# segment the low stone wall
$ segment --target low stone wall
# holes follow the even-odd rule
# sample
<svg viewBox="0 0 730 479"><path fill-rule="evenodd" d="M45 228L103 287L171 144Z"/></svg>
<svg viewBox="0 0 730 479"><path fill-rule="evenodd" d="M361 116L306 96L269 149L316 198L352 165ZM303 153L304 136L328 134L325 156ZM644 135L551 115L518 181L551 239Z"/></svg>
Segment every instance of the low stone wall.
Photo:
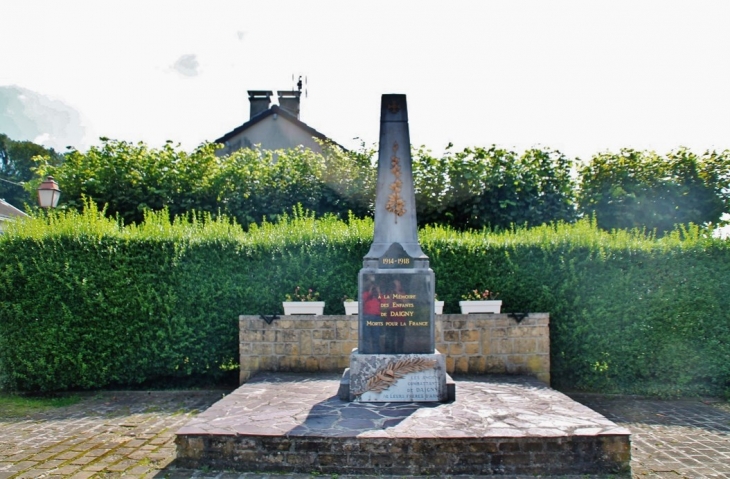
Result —
<svg viewBox="0 0 730 479"><path fill-rule="evenodd" d="M449 374L482 374L489 373L530 375L549 385L550 381L550 358L549 313L531 313L519 322L505 314L438 315L435 326L437 349L446 356L446 366Z"/></svg>
<svg viewBox="0 0 730 479"><path fill-rule="evenodd" d="M339 474L376 476L395 475L442 477L446 475L477 475L481 477L496 475L551 477L567 475L574 476L619 474L619 477L630 477L630 443L627 435L567 437L473 438L415 438L411 439L370 437L347 438L329 437L273 437L269 435L253 435L237 436L212 435L193 437L178 434L176 461L180 467L201 469L208 467L221 470L283 472L318 475L313 472L335 476Z"/></svg>
<svg viewBox="0 0 730 479"><path fill-rule="evenodd" d="M505 314L435 315L436 347L446 358L446 366L448 374L485 374L492 373L527 374L549 384L550 370L549 313L531 313L519 323ZM259 371L313 372L318 371L344 371L348 366L352 349L357 347L358 317L344 315L304 316L283 316L269 324L258 316L240 316L240 384Z"/></svg>

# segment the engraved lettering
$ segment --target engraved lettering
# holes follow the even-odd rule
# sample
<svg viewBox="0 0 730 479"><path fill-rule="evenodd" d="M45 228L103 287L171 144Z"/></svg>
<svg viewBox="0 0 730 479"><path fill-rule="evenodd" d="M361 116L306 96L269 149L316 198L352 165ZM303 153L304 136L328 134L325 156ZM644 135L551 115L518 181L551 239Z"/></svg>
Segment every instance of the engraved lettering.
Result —
<svg viewBox="0 0 730 479"><path fill-rule="evenodd" d="M394 293L393 295L393 299L405 300L412 299L410 300L415 300L417 295L413 294L402 294Z"/></svg>
<svg viewBox="0 0 730 479"><path fill-rule="evenodd" d="M428 326L428 321L422 321L418 322L414 321L408 321L408 325L411 326Z"/></svg>
<svg viewBox="0 0 730 479"><path fill-rule="evenodd" d="M393 308L413 308L415 304L411 303L401 303L393 302L392 305Z"/></svg>

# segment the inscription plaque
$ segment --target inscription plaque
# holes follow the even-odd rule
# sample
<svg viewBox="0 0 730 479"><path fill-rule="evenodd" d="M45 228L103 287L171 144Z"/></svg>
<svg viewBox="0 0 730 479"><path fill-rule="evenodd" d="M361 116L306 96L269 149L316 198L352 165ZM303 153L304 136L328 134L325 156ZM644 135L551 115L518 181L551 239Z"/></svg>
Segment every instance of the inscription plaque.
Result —
<svg viewBox="0 0 730 479"><path fill-rule="evenodd" d="M399 380L384 391L378 393L370 391L363 393L360 397L360 401L365 402L407 402L416 401L433 402L440 401L439 390L440 379L436 369L433 369L409 374Z"/></svg>
<svg viewBox="0 0 730 479"><path fill-rule="evenodd" d="M360 334L359 351L364 354L433 353L433 324L432 275L427 272L396 272L392 269L385 271L377 271L361 275L363 294L361 299L363 306L363 319L360 323Z"/></svg>

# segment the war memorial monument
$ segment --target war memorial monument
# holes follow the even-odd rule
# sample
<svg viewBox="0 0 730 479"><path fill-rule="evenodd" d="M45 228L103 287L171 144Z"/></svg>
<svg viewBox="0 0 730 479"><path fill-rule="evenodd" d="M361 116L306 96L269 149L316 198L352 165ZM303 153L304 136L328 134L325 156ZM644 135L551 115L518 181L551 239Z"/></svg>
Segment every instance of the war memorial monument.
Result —
<svg viewBox="0 0 730 479"><path fill-rule="evenodd" d="M448 399L445 359L435 348L434 322L434 296L435 278L427 256L423 253L418 240L406 96L384 94L381 102L380 143L375 211L374 240L365 258L359 276L359 298L360 302L358 348L352 353L350 367L344 377L340 398L365 402L383 402L444 401ZM450 391L452 401L454 390L451 386Z"/></svg>
<svg viewBox="0 0 730 479"><path fill-rule="evenodd" d="M177 457L172 467L252 472L292 472L318 474L440 476L477 475L558 475L612 474L630 478L630 431L549 387L549 314L532 312L523 322L502 314L434 315L435 276L418 241L406 98L403 94L382 95L374 239L359 273L359 316L291 316L273 321L262 316L240 316L240 387L191 420L176 433ZM459 369L461 363L483 373L452 378L446 372Z"/></svg>

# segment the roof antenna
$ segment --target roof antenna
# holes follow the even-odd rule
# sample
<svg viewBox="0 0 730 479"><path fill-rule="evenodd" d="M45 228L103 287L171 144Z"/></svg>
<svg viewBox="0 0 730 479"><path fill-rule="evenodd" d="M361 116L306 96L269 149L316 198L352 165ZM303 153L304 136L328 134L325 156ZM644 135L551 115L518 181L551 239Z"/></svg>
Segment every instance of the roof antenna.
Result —
<svg viewBox="0 0 730 479"><path fill-rule="evenodd" d="M298 75L298 80L296 84L297 90L301 93L304 88L304 94L305 98L308 97L307 84L307 76ZM295 75L293 73L292 75L292 83L294 80Z"/></svg>

